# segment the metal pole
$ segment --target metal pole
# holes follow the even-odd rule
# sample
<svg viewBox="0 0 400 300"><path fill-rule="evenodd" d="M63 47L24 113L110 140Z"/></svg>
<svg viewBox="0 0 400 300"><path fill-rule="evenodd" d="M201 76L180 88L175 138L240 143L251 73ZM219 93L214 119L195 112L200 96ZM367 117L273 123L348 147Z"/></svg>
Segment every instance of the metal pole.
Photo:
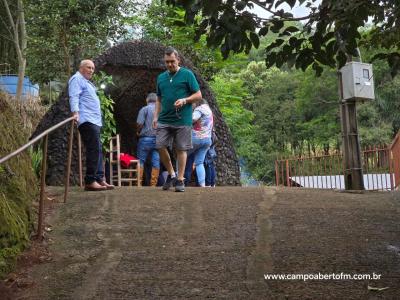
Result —
<svg viewBox="0 0 400 300"><path fill-rule="evenodd" d="M341 72L338 73L339 85L340 105L341 125L343 149L344 167L345 167L344 174L345 190L364 190L363 174L362 169L361 154L358 133L357 123L356 104L355 100L343 100L343 85Z"/></svg>
<svg viewBox="0 0 400 300"><path fill-rule="evenodd" d="M69 140L68 145L68 150L67 167L66 165L67 170L65 178L65 186L64 199L64 203L66 203L67 196L69 187L70 175L71 168L72 152L73 140L74 128L74 124L75 120L71 121L70 130Z"/></svg>
<svg viewBox="0 0 400 300"><path fill-rule="evenodd" d="M275 164L275 170L276 182L276 186L279 186L279 176L278 163L276 159Z"/></svg>
<svg viewBox="0 0 400 300"><path fill-rule="evenodd" d="M289 166L289 160L286 160L286 178L287 186L290 187L290 181Z"/></svg>
<svg viewBox="0 0 400 300"><path fill-rule="evenodd" d="M42 145L43 152L42 155L42 160L41 181L40 192L39 207L38 226L37 230L38 232L37 236L38 240L43 238L43 233L44 205L45 187L45 183L47 164L47 150L48 140L48 136L47 134L44 138Z"/></svg>
<svg viewBox="0 0 400 300"><path fill-rule="evenodd" d="M389 165L389 171L390 181L390 185L391 189L389 190L394 190L395 188L395 186L393 178L394 173L393 171L394 165L393 167L394 162L393 162L391 150L393 149L388 148Z"/></svg>
<svg viewBox="0 0 400 300"><path fill-rule="evenodd" d="M348 142L349 147L350 159L350 167L349 174L351 174L352 186L352 190L365 190L364 183L362 164L361 147L360 148L357 120L356 101L346 101L347 110L348 116Z"/></svg>

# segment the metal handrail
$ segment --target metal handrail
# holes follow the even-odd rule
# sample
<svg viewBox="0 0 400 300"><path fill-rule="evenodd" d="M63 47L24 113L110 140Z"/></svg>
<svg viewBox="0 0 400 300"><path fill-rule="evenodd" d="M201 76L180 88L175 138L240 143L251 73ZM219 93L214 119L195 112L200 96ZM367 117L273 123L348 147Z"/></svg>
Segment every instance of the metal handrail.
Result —
<svg viewBox="0 0 400 300"><path fill-rule="evenodd" d="M75 117L69 117L46 130L30 141L22 146L18 149L11 153L1 158L0 159L0 164L4 163L10 159L16 156L22 152L42 139L44 139L42 145L43 149L42 164L42 169L40 177L41 186L40 191L39 210L37 235L38 239L43 237L43 227L44 205L45 183L45 179L47 168L47 157L48 135L69 122L71 124L68 145L67 171L65 175L64 203L66 202L69 186L69 181L71 165L72 155L73 141L73 137L75 121ZM78 132L78 149L79 157L80 159L81 148L80 137ZM82 187L82 181L81 162L79 162L80 173L80 184Z"/></svg>
<svg viewBox="0 0 400 300"><path fill-rule="evenodd" d="M70 117L48 129L18 149L11 153L1 158L0 159L0 164L5 162L15 156L27 149L29 147L33 145L38 141L56 129L57 129L62 126L71 121L75 118L74 117Z"/></svg>

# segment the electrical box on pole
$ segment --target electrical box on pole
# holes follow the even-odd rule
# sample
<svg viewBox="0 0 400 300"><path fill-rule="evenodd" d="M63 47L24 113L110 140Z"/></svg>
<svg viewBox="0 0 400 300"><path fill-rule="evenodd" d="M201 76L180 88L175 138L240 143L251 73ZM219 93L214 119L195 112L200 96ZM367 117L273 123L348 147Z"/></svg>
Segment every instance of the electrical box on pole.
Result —
<svg viewBox="0 0 400 300"><path fill-rule="evenodd" d="M360 100L362 101L367 100L375 100L374 89L374 84L373 77L372 64L358 62L354 62L349 62L344 65L340 70L342 80L343 90L343 100L351 100L355 101Z"/></svg>
<svg viewBox="0 0 400 300"><path fill-rule="evenodd" d="M363 172L362 159L358 132L356 102L375 99L372 66L373 65L354 61L349 61L339 71L340 103L343 150L344 164L344 177L346 190L364 190Z"/></svg>

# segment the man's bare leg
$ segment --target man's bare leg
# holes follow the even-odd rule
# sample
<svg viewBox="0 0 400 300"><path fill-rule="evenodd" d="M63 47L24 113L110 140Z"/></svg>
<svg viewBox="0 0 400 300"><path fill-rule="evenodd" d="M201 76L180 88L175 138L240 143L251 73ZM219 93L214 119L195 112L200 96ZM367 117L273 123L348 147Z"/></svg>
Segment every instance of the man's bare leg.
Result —
<svg viewBox="0 0 400 300"><path fill-rule="evenodd" d="M187 156L187 152L184 150L179 150L175 151L177 152L178 170L177 180L184 180L184 173L186 164Z"/></svg>
<svg viewBox="0 0 400 300"><path fill-rule="evenodd" d="M160 148L159 151L161 161L163 164L167 169L169 175L171 175L175 173L175 172L172 165L169 153L167 149L167 148L163 147L165 148Z"/></svg>

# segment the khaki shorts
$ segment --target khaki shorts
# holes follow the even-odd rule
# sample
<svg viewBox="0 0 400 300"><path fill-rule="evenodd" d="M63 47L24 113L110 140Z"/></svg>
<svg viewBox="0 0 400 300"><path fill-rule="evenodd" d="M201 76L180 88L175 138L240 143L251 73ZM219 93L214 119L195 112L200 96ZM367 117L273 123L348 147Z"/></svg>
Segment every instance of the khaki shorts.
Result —
<svg viewBox="0 0 400 300"><path fill-rule="evenodd" d="M174 147L178 150L188 150L192 148L192 140L191 138L192 134L192 130L191 126L177 126L165 124L158 124L156 131L156 148L158 149L163 148Z"/></svg>

